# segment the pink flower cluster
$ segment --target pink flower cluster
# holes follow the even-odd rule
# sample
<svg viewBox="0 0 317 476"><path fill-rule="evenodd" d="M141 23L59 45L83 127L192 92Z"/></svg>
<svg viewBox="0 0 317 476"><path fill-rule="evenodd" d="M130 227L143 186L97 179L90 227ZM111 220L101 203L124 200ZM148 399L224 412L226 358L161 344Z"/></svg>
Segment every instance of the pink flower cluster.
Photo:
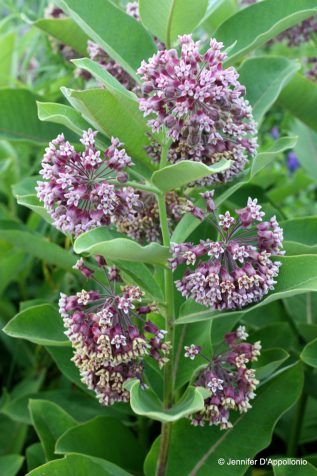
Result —
<svg viewBox="0 0 317 476"><path fill-rule="evenodd" d="M138 378L142 383L143 365L142 361L145 355L151 356L161 367L168 361L169 343L164 342L165 331L160 330L157 326L150 321L145 321L141 316L155 310L155 306L142 303L143 293L138 286L124 286L118 294L112 281L120 278L113 268L107 275L108 285L102 284L102 292L82 290L75 295L69 296L61 294L59 308L66 329L65 333L70 340L74 350L73 361L78 368L83 382L95 392L101 404L110 405L119 401L128 401L130 395L124 388L124 383L130 378ZM75 267L81 271L87 278L92 277L93 272L80 260ZM105 262L99 259L101 266L105 270ZM140 321L141 325L137 325L136 321Z"/></svg>
<svg viewBox="0 0 317 476"><path fill-rule="evenodd" d="M228 211L217 216L213 199L213 192L207 192L201 195L206 199L207 209L211 214L211 222L218 232L219 237L218 241L206 240L201 240L199 244L187 243L171 245L172 256L170 263L173 270L182 264L186 264L186 270L182 278L176 282L176 286L183 296L213 309L224 310L238 309L260 300L274 287L281 263L276 261L272 261L271 256L282 255L283 232L273 216L269 221L261 222L264 214L256 200L249 198L246 207L236 211L237 217L232 216Z"/></svg>
<svg viewBox="0 0 317 476"><path fill-rule="evenodd" d="M257 360L260 354L261 346L260 341L253 344L244 342L248 336L244 326L240 326L236 331L226 334L224 339L227 346L227 350L219 354L214 356L205 369L201 371L194 385L206 388L210 392L210 396L205 399L205 405L203 410L195 414L190 417L192 424L196 426L204 426L206 423L210 425L216 425L223 429L231 428L232 424L229 420L231 411L247 412L251 407L250 401L256 396L254 392L259 382L256 378L255 370L247 366L252 362ZM190 345L193 353L195 348L195 356L200 354L200 350L198 346Z"/></svg>
<svg viewBox="0 0 317 476"><path fill-rule="evenodd" d="M104 158L95 146L95 137L97 133L90 129L83 132L81 141L84 146L84 151L80 153L61 135L51 142L45 152L40 173L46 181L38 182L37 191L39 199L43 202L46 209L51 216L55 227L62 231L76 236L83 232L96 227L113 223L122 217L131 218L139 206L139 196L132 187L118 186L115 182L124 182L128 179L125 169L131 167L133 163L118 139L112 138L110 147L104 153Z"/></svg>
<svg viewBox="0 0 317 476"><path fill-rule="evenodd" d="M124 217L116 221L116 227L118 231L123 233L135 240L141 243L158 242L161 240L161 233L158 207L155 195L147 192L140 192L139 196L142 206L132 219ZM175 192L170 192L166 194L166 204L169 226L171 231L184 214L194 212L195 208L190 200L180 196Z"/></svg>
<svg viewBox="0 0 317 476"><path fill-rule="evenodd" d="M140 109L145 115L151 117L148 123L154 133L164 129L173 142L168 158L172 162L186 159L204 162L208 165L216 163L223 159L230 159L233 165L226 172L208 177L199 182L204 185L219 181L226 181L240 172L245 166L248 156L252 156L256 149L256 139L252 137L256 132L256 125L253 119L251 107L245 97L245 88L239 83L237 71L232 67L224 68L223 64L227 54L221 51L223 45L212 38L209 48L205 54L199 53L199 43L194 41L190 35L179 36L181 51L180 56L175 49L160 51L147 61L143 61L138 71L143 81L143 96L140 100ZM157 152L156 147L152 152L154 158Z"/></svg>

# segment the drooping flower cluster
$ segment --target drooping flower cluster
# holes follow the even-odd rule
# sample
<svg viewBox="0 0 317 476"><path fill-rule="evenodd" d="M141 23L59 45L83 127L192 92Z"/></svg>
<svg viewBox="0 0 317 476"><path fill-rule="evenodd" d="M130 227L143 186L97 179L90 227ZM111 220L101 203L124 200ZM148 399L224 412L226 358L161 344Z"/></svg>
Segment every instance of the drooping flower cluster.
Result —
<svg viewBox="0 0 317 476"><path fill-rule="evenodd" d="M154 194L146 192L140 192L139 196L142 203L142 206L132 219L123 217L116 222L116 226L118 231L126 234L133 239L141 243L158 242L161 240L161 230L160 225L159 212L156 198ZM166 194L166 207L170 231L174 228L176 223L180 220L183 214L195 212L195 208L190 200L180 196L175 192L170 192Z"/></svg>
<svg viewBox="0 0 317 476"><path fill-rule="evenodd" d="M261 346L260 341L253 344L244 342L248 336L245 330L244 326L240 326L236 331L226 334L224 338L227 350L219 354L214 356L208 365L198 376L195 385L203 387L210 391L210 396L205 399L205 405L203 410L195 414L190 417L192 424L196 426L204 426L206 423L210 425L216 425L223 429L227 429L232 427L230 420L230 411L236 411L243 413L247 412L251 407L250 401L256 396L254 392L259 382L256 378L255 369L249 368L249 364L257 359L260 354ZM185 357L190 347L191 352L190 357L194 354L194 359L200 352L200 347L192 345L186 349Z"/></svg>
<svg viewBox="0 0 317 476"><path fill-rule="evenodd" d="M118 139L112 138L110 147L104 153L104 158L95 146L95 137L97 133L90 129L83 132L81 141L84 146L84 151L80 153L61 135L51 142L45 152L40 173L46 181L38 182L37 191L39 199L43 202L46 209L51 216L54 224L59 230L76 236L83 232L96 227L110 224L123 217L131 218L139 206L139 196L132 187L118 186L113 181L124 182L128 179L125 169L131 167L133 163Z"/></svg>
<svg viewBox="0 0 317 476"><path fill-rule="evenodd" d="M147 354L157 361L161 367L168 361L169 344L164 341L165 331L160 330L152 321L145 321L142 316L154 310L156 306L142 303L143 293L138 286L124 286L119 294L112 283L119 278L117 271L112 268L108 274L108 284L102 284L102 291L89 291L83 290L72 296L61 294L59 308L66 329L65 333L70 340L74 350L73 361L80 371L81 379L89 388L95 392L101 404L110 405L119 401L129 401L129 392L124 389L123 385L129 378L138 378L143 385L142 377L143 371L143 358ZM84 263L82 258L75 267L87 277L92 277L93 273ZM99 257L99 262L104 269L106 263ZM139 320L141 325L136 324Z"/></svg>
<svg viewBox="0 0 317 476"><path fill-rule="evenodd" d="M175 49L160 51L147 61L143 61L138 71L143 81L143 96L140 100L140 108L145 116L152 115L148 123L154 133L164 129L173 141L169 154L169 161L174 162L186 159L204 162L207 166L216 163L223 159L230 159L232 163L231 167L221 174L214 174L199 182L204 185L219 181L226 181L240 172L245 166L248 156L252 156L256 149L256 140L252 136L257 133L250 105L244 97L246 89L238 82L238 74L234 67L224 68L223 63L226 58L226 53L221 51L223 45L212 38L208 51L204 54L199 53L199 43L194 41L190 35L179 36L181 48L180 56ZM155 159L159 148L155 147L147 152Z"/></svg>
<svg viewBox="0 0 317 476"><path fill-rule="evenodd" d="M238 217L233 217L228 211L217 216L215 212L215 204L213 200L213 192L206 192L201 195L205 198L208 210L211 214L213 226L217 229L219 237L218 241L206 240L201 240L199 244L188 243L171 245L172 256L170 263L173 271L181 264L186 264L186 270L182 278L176 282L176 286L183 296L192 299L201 304L213 309L226 310L241 308L253 302L259 301L274 287L281 263L272 260L271 256L283 254L282 249L283 233L274 216L269 221L261 222L264 215L256 200L249 198L246 207L236 211Z"/></svg>

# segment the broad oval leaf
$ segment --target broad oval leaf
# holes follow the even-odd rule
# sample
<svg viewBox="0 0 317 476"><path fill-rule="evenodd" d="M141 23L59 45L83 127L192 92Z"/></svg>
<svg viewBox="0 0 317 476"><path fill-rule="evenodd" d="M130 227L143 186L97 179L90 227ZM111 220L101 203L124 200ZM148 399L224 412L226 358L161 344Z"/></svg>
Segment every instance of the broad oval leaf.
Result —
<svg viewBox="0 0 317 476"><path fill-rule="evenodd" d="M142 466L142 448L134 435L130 429L117 419L106 417L98 417L70 429L63 434L58 440L56 444L56 454L81 453L91 456L102 458L124 467L129 470L135 471Z"/></svg>
<svg viewBox="0 0 317 476"><path fill-rule="evenodd" d="M58 438L67 430L77 424L75 419L56 404L49 401L41 400L29 400L29 407L34 428L43 446L47 460L51 460L58 457L54 454L55 444Z"/></svg>
<svg viewBox="0 0 317 476"><path fill-rule="evenodd" d="M173 427L171 438L168 464L166 474L168 476L209 476L213 474L220 476L242 476L247 469L245 465L231 465L228 473L228 464L218 465L219 458L223 458L227 462L231 459L239 460L251 458L270 444L272 433L277 421L285 411L292 406L299 396L303 385L303 373L300 364L295 364L268 381L258 389L257 396L253 401L251 410L237 418L234 423L233 428L222 432L216 426L195 427L185 420L177 422ZM159 439L157 439L148 454L145 464L145 476L154 476L159 447ZM259 421L263 421L263 415L265 415L265 425L259 426Z"/></svg>
<svg viewBox="0 0 317 476"><path fill-rule="evenodd" d="M44 261L60 267L67 270L71 270L76 261L75 257L63 248L49 241L39 234L34 232L29 231L27 227L18 223L5 220L0 220L0 231L2 240L6 241L11 244Z"/></svg>
<svg viewBox="0 0 317 476"><path fill-rule="evenodd" d="M86 34L90 37L97 43L137 81L139 80L135 71L140 66L142 59L147 59L155 53L156 47L152 38L142 25L124 12L109 0L94 0L93 9L90 0L59 0L61 7L67 12Z"/></svg>
<svg viewBox="0 0 317 476"><path fill-rule="evenodd" d="M142 114L139 110L138 102L135 97L124 94L119 90L91 89L84 91L67 90L66 88L61 88L64 94L72 106L79 111L86 120L94 127L108 136L118 137L124 144L127 151L135 163L134 169L148 177L150 169L152 172L154 167L146 153L145 148L149 144L149 140L146 134L148 130L146 122Z"/></svg>
<svg viewBox="0 0 317 476"><path fill-rule="evenodd" d="M242 10L225 21L216 31L215 36L219 42L221 41L228 47L235 44L228 54L228 63L232 64L233 62L238 61L249 52L265 43L286 29L313 15L317 12L316 0L286 0L265 0Z"/></svg>
<svg viewBox="0 0 317 476"><path fill-rule="evenodd" d="M317 339L314 339L314 340L308 343L304 348L300 355L301 360L311 367L317 368Z"/></svg>
<svg viewBox="0 0 317 476"><path fill-rule="evenodd" d="M3 476L16 476L18 473L23 463L24 459L24 457L20 455L16 454L11 454L7 455L4 455L0 456L0 474Z"/></svg>
<svg viewBox="0 0 317 476"><path fill-rule="evenodd" d="M282 92L279 98L279 104L288 110L291 114L299 119L308 126L317 131L317 119L316 115L317 101L317 84L307 78L298 72L291 80Z"/></svg>
<svg viewBox="0 0 317 476"><path fill-rule="evenodd" d="M38 119L36 107L36 101L40 98L26 89L0 89L0 107L2 112L0 118L0 138L5 138L14 141L23 141L39 145L45 145L51 140L55 138L60 132L60 128L52 124L43 123ZM69 132L66 137L71 141L75 137Z"/></svg>
<svg viewBox="0 0 317 476"><path fill-rule="evenodd" d="M283 229L284 235L284 246L287 255L312 254L317 253L316 237L317 231L317 216L311 216L309 217L301 217L288 220L281 222L280 224Z"/></svg>
<svg viewBox="0 0 317 476"><path fill-rule="evenodd" d="M142 22L150 32L156 36L166 44L168 48L177 40L178 35L189 33L201 22L205 15L208 4L208 0L195 0L195 3L191 0L140 0L139 3L140 14Z"/></svg>
<svg viewBox="0 0 317 476"><path fill-rule="evenodd" d="M165 265L169 255L169 249L154 242L146 246L142 246L133 240L125 238L121 238L109 239L106 227L101 227L84 233L77 238L74 244L74 251L79 254L84 253L91 255L100 255L106 258L134 262L139 262Z"/></svg>
<svg viewBox="0 0 317 476"><path fill-rule="evenodd" d="M299 162L306 172L309 177L314 179L317 183L317 132L308 127L305 124L298 120L295 120L292 126L292 132L298 136L298 140L296 145L294 149L296 154ZM315 100L317 101L317 95Z"/></svg>
<svg viewBox="0 0 317 476"><path fill-rule="evenodd" d="M64 458L49 462L32 470L27 476L60 476L64 475L71 476L86 476L90 474L94 476L132 476L132 475L116 465L108 461L102 459L80 454L76 454L72 455L68 455Z"/></svg>
<svg viewBox="0 0 317 476"><path fill-rule="evenodd" d="M300 470L300 476L317 476L317 468L308 462L307 463L308 457L306 457L302 460L307 462L306 463L301 464L300 466L295 464L294 466L290 465L284 465L278 464L280 460L278 460L276 464L273 467L274 476L298 476Z"/></svg>
<svg viewBox="0 0 317 476"><path fill-rule="evenodd" d="M65 335L62 320L56 308L49 304L37 305L39 306L30 307L22 311L9 321L3 330L9 336L17 338L21 338L40 345L59 346L71 345Z"/></svg>
<svg viewBox="0 0 317 476"><path fill-rule="evenodd" d="M69 106L63 104L37 101L38 116L41 121L45 121L66 126L69 129L79 136L81 136L83 131L88 129L92 126L81 117L80 113L73 108ZM96 139L96 145L100 148L104 148L108 146L110 142L108 138L99 133Z"/></svg>
<svg viewBox="0 0 317 476"><path fill-rule="evenodd" d="M265 349L261 351L261 354L256 362L254 362L253 366L256 370L256 375L257 379L262 380L266 379L270 375L274 372L288 359L289 355L284 349L278 348L272 349Z"/></svg>
<svg viewBox="0 0 317 476"><path fill-rule="evenodd" d="M239 80L246 88L246 97L252 106L253 115L256 122L260 123L267 112L277 99L281 91L300 67L299 63L283 57L264 56L247 59L239 69Z"/></svg>
<svg viewBox="0 0 317 476"><path fill-rule="evenodd" d="M210 394L205 388L189 386L184 394L178 402L168 409L164 409L163 404L157 396L152 390L140 388L140 381L135 379L126 383L124 387L130 391L130 403L131 407L136 414L148 417L149 418L163 422L174 422L197 411L203 410L204 404L204 399Z"/></svg>
<svg viewBox="0 0 317 476"><path fill-rule="evenodd" d="M176 189L201 178L214 174L223 172L229 168L232 163L228 160L222 160L212 166L208 166L202 163L188 160L184 160L175 164L169 165L161 169L154 172L152 176L152 181L158 188L164 192Z"/></svg>
<svg viewBox="0 0 317 476"><path fill-rule="evenodd" d="M77 52L83 55L87 54L87 42L89 38L75 22L70 18L43 18L45 19L40 19L33 23L38 28L56 39L65 45L69 46Z"/></svg>

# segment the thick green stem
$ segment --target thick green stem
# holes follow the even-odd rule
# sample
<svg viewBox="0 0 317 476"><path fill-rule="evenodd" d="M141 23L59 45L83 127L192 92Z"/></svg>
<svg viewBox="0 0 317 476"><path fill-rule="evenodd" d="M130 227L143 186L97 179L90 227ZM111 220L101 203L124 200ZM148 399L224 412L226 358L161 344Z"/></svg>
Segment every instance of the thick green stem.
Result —
<svg viewBox="0 0 317 476"><path fill-rule="evenodd" d="M164 366L164 408L167 409L171 407L173 403L174 380L173 373L173 359L174 331L174 287L172 271L169 269L164 269L165 302L166 304L165 319L166 323L167 339L171 344L171 349L168 363ZM169 444L172 427L171 423L162 423L161 439L159 456L156 473L157 476L164 476L166 472ZM170 245L170 235L168 225L165 196L161 194L157 196L159 211L162 236L164 246L169 247ZM160 167L164 167L167 163L168 149L168 144L162 147Z"/></svg>

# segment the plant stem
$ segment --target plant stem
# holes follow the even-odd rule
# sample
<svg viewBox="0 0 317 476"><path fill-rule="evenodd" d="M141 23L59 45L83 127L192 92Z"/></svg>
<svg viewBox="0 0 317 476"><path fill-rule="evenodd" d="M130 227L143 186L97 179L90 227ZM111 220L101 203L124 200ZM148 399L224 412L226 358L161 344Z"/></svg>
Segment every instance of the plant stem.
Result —
<svg viewBox="0 0 317 476"><path fill-rule="evenodd" d="M163 400L164 408L167 409L171 407L173 403L174 380L173 373L173 355L174 333L174 290L173 275L171 269L164 269L164 279L166 310L165 316L167 339L171 344L171 349L169 359L164 368L164 398ZM172 423L162 423L160 449L156 472L156 476L164 476L166 472L169 444L172 427ZM157 196L159 210L160 222L163 241L163 246L170 247L170 237L168 225L165 196L161 194ZM165 166L167 162L168 150L168 145L163 145L162 150L160 166L161 168Z"/></svg>

